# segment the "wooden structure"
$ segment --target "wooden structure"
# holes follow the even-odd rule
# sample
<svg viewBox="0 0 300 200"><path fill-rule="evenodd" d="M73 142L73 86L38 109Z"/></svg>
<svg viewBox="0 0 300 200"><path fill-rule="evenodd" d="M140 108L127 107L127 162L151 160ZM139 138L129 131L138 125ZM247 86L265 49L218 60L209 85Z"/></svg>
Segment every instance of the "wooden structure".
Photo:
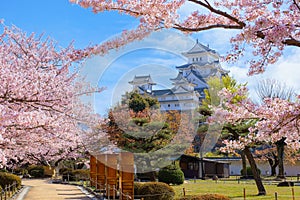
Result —
<svg viewBox="0 0 300 200"><path fill-rule="evenodd" d="M97 187L96 180L97 180L96 176L97 172L97 162L96 157L92 156L90 158L90 185L96 187Z"/></svg>
<svg viewBox="0 0 300 200"><path fill-rule="evenodd" d="M222 162L206 159L201 159L197 157L186 155L182 155L179 160L180 166L182 171L184 172L185 178L211 178L215 176L219 178L228 178L230 174L229 168L230 164L230 163L226 162Z"/></svg>
<svg viewBox="0 0 300 200"><path fill-rule="evenodd" d="M127 152L125 153L121 153L120 156L120 168L119 173L120 187L123 194L128 195L132 197L134 196L134 158L132 153L127 153Z"/></svg>
<svg viewBox="0 0 300 200"><path fill-rule="evenodd" d="M104 162L105 164L105 155L103 154L99 154L101 155L97 155L96 162L97 167L96 176L96 180L95 178L96 182L95 181L96 185L95 184L96 189L100 189L100 190L104 189L104 187L106 183L105 172L106 168Z"/></svg>
<svg viewBox="0 0 300 200"><path fill-rule="evenodd" d="M127 197L131 197L131 199L134 199L134 159L133 154L128 152L117 154L108 154L90 155L90 176L91 186L93 186L101 191L105 191L105 197L117 197L119 194L119 199L127 199Z"/></svg>

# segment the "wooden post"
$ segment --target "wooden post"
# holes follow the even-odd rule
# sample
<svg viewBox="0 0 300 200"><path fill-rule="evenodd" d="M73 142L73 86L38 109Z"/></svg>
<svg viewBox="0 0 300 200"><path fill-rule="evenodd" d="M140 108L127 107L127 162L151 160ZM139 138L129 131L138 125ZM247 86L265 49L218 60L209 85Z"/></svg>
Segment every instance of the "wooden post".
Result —
<svg viewBox="0 0 300 200"><path fill-rule="evenodd" d="M275 200L278 200L278 195L276 191L275 194Z"/></svg>
<svg viewBox="0 0 300 200"><path fill-rule="evenodd" d="M4 196L4 200L7 200L7 186L5 187Z"/></svg>
<svg viewBox="0 0 300 200"><path fill-rule="evenodd" d="M121 195L120 193L121 198L119 199L124 199L122 194L127 194L126 199L130 197L132 199L134 199L134 157L133 153L129 152L122 152L120 155L119 163L120 168L119 171L120 191Z"/></svg>
<svg viewBox="0 0 300 200"><path fill-rule="evenodd" d="M292 187L291 191L292 189L292 199L295 200L294 187Z"/></svg>
<svg viewBox="0 0 300 200"><path fill-rule="evenodd" d="M246 200L246 190L247 189L243 188L243 192L244 200Z"/></svg>
<svg viewBox="0 0 300 200"><path fill-rule="evenodd" d="M119 155L115 154L106 154L106 184L107 188L106 189L106 193L108 197L109 198L113 196L113 192L114 193L117 191L113 191L113 186L117 186L117 156ZM109 188L107 187L110 186Z"/></svg>
<svg viewBox="0 0 300 200"><path fill-rule="evenodd" d="M108 199L109 200L110 200L110 186L109 183L106 190L107 194L108 195L106 195Z"/></svg>
<svg viewBox="0 0 300 200"><path fill-rule="evenodd" d="M183 195L185 198L186 195L186 191L184 187L183 189Z"/></svg>
<svg viewBox="0 0 300 200"><path fill-rule="evenodd" d="M113 195L113 200L115 200L116 194L116 187L117 186L113 185L113 192L114 190Z"/></svg>
<svg viewBox="0 0 300 200"><path fill-rule="evenodd" d="M96 187L96 165L97 161L95 156L91 155L90 158L90 185Z"/></svg>
<svg viewBox="0 0 300 200"><path fill-rule="evenodd" d="M105 159L105 154L99 154L101 155L97 155L96 173L96 180L97 184L96 189L100 189L100 190L105 189L100 187L105 185L106 178L104 177L106 176L105 167L106 160Z"/></svg>

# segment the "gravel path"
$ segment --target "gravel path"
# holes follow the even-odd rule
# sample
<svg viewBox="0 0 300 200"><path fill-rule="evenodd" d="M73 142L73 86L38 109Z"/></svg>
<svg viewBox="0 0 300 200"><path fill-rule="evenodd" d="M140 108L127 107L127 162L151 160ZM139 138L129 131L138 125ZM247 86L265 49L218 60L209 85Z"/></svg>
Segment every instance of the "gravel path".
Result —
<svg viewBox="0 0 300 200"><path fill-rule="evenodd" d="M48 179L42 179L44 180L36 179L30 179L26 180L22 180L22 185L24 185L25 186L23 190L18 197L17 200L89 200L93 199L87 196L89 195L83 192L80 187L75 186L71 185L57 184L52 184L50 180Z"/></svg>

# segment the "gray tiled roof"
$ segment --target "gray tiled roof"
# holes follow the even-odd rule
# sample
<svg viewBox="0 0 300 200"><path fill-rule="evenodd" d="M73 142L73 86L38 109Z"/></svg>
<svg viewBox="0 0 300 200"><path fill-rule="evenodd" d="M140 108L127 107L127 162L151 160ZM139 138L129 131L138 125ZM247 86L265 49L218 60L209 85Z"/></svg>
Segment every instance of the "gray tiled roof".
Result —
<svg viewBox="0 0 300 200"><path fill-rule="evenodd" d="M155 84L152 80L150 75L146 75L140 76L135 75L132 81L129 82L130 84L135 83L142 83Z"/></svg>
<svg viewBox="0 0 300 200"><path fill-rule="evenodd" d="M173 94L173 93L171 89L163 89L161 90L153 90L152 93L154 96L158 96L165 95Z"/></svg>

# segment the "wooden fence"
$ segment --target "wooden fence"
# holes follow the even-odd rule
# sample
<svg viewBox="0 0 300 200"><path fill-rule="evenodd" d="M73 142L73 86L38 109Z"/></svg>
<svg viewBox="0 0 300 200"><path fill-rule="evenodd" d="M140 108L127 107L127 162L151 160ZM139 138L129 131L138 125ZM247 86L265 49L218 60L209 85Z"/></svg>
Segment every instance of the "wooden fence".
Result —
<svg viewBox="0 0 300 200"><path fill-rule="evenodd" d="M105 192L105 196L109 198L114 198L118 195L120 199L134 199L134 158L132 153L128 152L117 154L108 154L90 155L90 172L91 186L93 186L97 189Z"/></svg>
<svg viewBox="0 0 300 200"><path fill-rule="evenodd" d="M18 186L16 182L12 183L14 184L6 185L2 190L0 193L0 200L8 200L14 195L18 188L17 186Z"/></svg>

